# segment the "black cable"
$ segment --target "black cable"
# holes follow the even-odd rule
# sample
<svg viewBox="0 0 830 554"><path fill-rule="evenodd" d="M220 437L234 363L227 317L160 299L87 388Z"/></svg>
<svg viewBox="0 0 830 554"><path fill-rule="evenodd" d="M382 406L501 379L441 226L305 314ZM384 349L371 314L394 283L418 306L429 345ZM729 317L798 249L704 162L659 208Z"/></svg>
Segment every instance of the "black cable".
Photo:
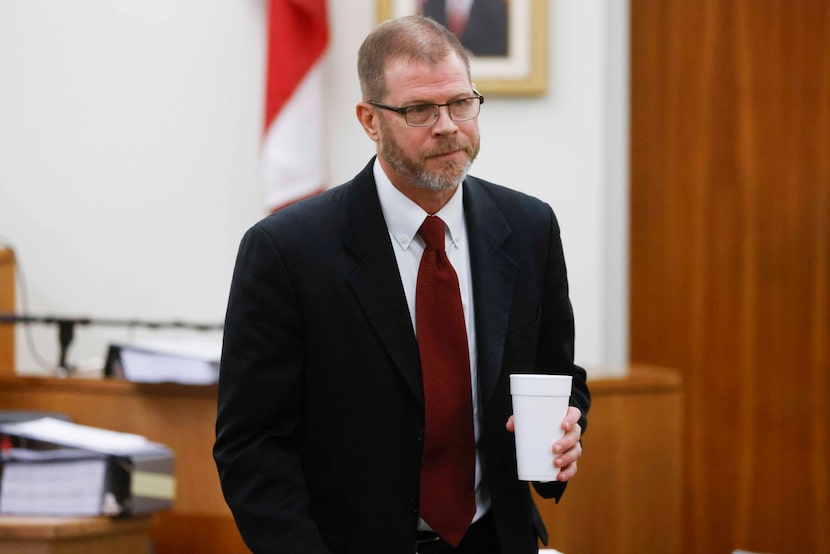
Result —
<svg viewBox="0 0 830 554"><path fill-rule="evenodd" d="M7 323L23 324L29 352L34 360L44 369L51 371L55 369L54 364L47 361L37 350L32 336L30 324L34 323L43 324L55 324L59 326L60 358L58 370L65 371L69 369L66 359L67 350L74 337L74 326L79 325L125 326L130 334L138 327L153 329L172 328L202 331L222 330L223 324L192 323L180 321L152 321L132 319L95 319L87 317L37 316L27 315L29 306L27 289L22 267L11 244L4 240L0 242L0 247L7 247L11 249L18 281L18 288L22 310L15 314L0 314L0 321Z"/></svg>

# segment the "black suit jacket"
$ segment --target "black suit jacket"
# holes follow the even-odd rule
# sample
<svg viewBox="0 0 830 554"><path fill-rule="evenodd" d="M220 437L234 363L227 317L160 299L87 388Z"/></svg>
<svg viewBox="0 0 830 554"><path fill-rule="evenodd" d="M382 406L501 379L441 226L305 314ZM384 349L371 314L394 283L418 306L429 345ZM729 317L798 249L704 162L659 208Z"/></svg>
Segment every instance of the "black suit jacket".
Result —
<svg viewBox="0 0 830 554"><path fill-rule="evenodd" d="M224 494L245 542L254 552L305 553L408 553L414 551L424 416L418 348L370 164L350 182L275 213L252 227L241 242L229 298L219 385L217 434L214 452ZM536 553L536 537L545 533L526 483L517 480L514 438L504 427L511 412L508 373L564 373L574 377L573 403L586 414L590 401L583 370L573 364L573 321L558 226L550 207L534 198L469 176L464 183L464 208L468 230L476 320L481 422L480 452L492 500L492 512L505 554ZM538 487L542 495L560 497L565 485L553 483Z"/></svg>

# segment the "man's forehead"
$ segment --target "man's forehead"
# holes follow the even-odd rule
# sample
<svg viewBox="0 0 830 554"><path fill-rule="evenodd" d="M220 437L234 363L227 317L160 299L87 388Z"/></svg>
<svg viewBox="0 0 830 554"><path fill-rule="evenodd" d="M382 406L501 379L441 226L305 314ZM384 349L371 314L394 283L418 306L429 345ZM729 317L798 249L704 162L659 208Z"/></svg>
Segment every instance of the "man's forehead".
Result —
<svg viewBox="0 0 830 554"><path fill-rule="evenodd" d="M384 70L386 90L390 94L403 93L408 90L412 90L451 87L459 88L463 90L470 88L470 80L465 64L453 53L437 63L426 60L416 60L409 58L399 58L388 61Z"/></svg>
<svg viewBox="0 0 830 554"><path fill-rule="evenodd" d="M443 67L456 66L461 70L466 72L466 66L455 51L450 50L443 57L437 58L422 56L417 57L404 55L395 56L387 59L384 70L388 72L392 70L412 71L427 70Z"/></svg>

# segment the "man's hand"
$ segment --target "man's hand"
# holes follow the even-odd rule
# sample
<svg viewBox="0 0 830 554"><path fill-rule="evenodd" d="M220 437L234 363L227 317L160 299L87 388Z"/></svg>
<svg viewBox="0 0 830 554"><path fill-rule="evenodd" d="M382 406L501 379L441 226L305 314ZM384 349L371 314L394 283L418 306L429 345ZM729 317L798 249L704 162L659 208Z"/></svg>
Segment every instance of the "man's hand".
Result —
<svg viewBox="0 0 830 554"><path fill-rule="evenodd" d="M552 445L552 449L554 456L554 465L560 469L557 479L562 482L567 481L577 473L577 460L582 456L582 447L580 441L582 430L578 422L582 414L578 408L570 406L561 425L565 435ZM511 414L506 424L506 429L512 433L515 429L514 418Z"/></svg>

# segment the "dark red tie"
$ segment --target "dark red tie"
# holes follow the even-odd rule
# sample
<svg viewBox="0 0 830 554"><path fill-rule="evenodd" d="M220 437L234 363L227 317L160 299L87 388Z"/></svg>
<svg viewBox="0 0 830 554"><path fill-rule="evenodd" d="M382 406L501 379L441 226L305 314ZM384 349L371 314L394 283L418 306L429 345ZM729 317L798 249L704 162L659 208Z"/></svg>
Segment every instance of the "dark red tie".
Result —
<svg viewBox="0 0 830 554"><path fill-rule="evenodd" d="M420 484L420 516L447 542L457 547L475 515L475 450L469 353L458 279L445 253L445 224L440 218L428 215L418 232L427 244L419 266L416 290L416 329L421 361L425 406L425 431Z"/></svg>
<svg viewBox="0 0 830 554"><path fill-rule="evenodd" d="M448 24L447 26L453 34L460 38L463 34L467 23L467 16L458 9L449 9L447 20Z"/></svg>

